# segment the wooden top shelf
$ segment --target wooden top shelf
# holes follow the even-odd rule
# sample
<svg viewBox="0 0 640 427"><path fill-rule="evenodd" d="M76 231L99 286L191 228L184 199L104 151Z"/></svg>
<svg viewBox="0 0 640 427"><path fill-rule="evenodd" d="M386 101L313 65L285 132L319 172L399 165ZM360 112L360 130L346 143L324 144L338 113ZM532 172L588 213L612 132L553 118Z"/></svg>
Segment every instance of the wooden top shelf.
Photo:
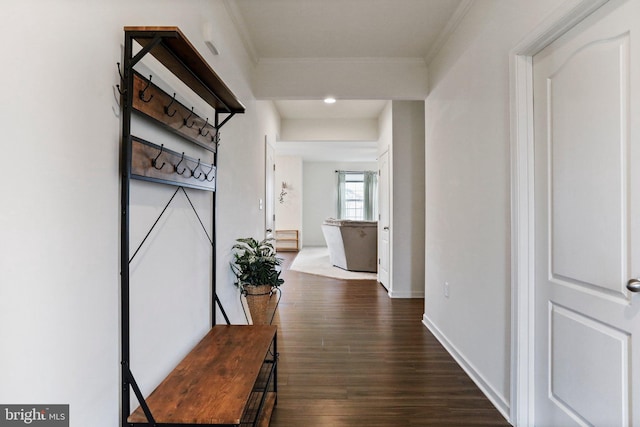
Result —
<svg viewBox="0 0 640 427"><path fill-rule="evenodd" d="M150 27L124 26L125 35L129 35L139 44L144 47L153 41L157 36L162 40L149 52L168 69L217 111L229 113L244 113L245 108L230 90L218 76L184 35L178 27Z"/></svg>
<svg viewBox="0 0 640 427"><path fill-rule="evenodd" d="M155 421L159 424L185 425L196 424L240 424L242 416L268 350L275 336L277 327L269 325L221 325L213 327L200 342L180 363L146 400ZM127 418L130 423L147 423L144 413L140 407Z"/></svg>

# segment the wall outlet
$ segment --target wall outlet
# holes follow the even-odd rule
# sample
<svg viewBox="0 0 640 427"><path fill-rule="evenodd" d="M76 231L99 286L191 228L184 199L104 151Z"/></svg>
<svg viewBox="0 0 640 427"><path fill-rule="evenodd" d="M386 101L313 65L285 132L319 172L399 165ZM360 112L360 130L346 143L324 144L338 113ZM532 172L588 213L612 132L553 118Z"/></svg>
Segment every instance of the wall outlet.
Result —
<svg viewBox="0 0 640 427"><path fill-rule="evenodd" d="M444 296L447 298L449 298L450 292L450 286L448 282L444 282L443 290L444 292Z"/></svg>

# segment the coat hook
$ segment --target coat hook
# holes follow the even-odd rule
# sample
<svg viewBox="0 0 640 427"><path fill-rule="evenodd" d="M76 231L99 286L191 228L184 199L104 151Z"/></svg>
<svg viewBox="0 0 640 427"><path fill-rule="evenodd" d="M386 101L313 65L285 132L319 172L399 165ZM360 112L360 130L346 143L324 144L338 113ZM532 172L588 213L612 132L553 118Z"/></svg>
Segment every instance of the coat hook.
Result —
<svg viewBox="0 0 640 427"><path fill-rule="evenodd" d="M200 167L200 163L201 161L202 160L198 159L198 162L196 166L192 171L191 169L191 176L197 179L199 179L202 174L202 172L200 172L198 176L195 176L195 171Z"/></svg>
<svg viewBox="0 0 640 427"><path fill-rule="evenodd" d="M204 134L202 132L204 128L208 125L208 117L205 122L205 123L202 128L199 128L199 134L205 137L210 133L210 131L206 131L208 132Z"/></svg>
<svg viewBox="0 0 640 427"><path fill-rule="evenodd" d="M213 172L214 168L214 165L211 165L211 168L209 172L207 173L205 173L205 180L212 183L215 178L215 173L213 174L212 175L211 179L209 179L209 175Z"/></svg>
<svg viewBox="0 0 640 427"><path fill-rule="evenodd" d="M146 103L150 102L153 97L153 95L152 95L147 99L145 99L145 93L149 87L151 83L152 77L152 75L150 75L149 79L145 88L144 89L139 91L139 97L142 101Z"/></svg>
<svg viewBox="0 0 640 427"><path fill-rule="evenodd" d="M216 133L211 136L211 142L217 145L220 141L220 132L219 129Z"/></svg>
<svg viewBox="0 0 640 427"><path fill-rule="evenodd" d="M182 156L180 161L174 166L175 172L180 175L183 175L187 169L186 165L181 173L179 170L178 172L178 166L183 162L185 153L183 152L182 151Z"/></svg>
<svg viewBox="0 0 640 427"><path fill-rule="evenodd" d="M152 165L155 169L160 170L165 166L166 162L163 162L161 166L159 168L157 165L157 161L162 154L163 150L163 144L161 144L161 147L160 151L157 156L153 159L152 160Z"/></svg>
<svg viewBox="0 0 640 427"><path fill-rule="evenodd" d="M164 111L167 116L172 117L176 115L177 109L173 109L175 110L171 113L169 113L169 107L174 103L176 95L176 94L174 91L173 97L171 101L168 105L164 107Z"/></svg>
<svg viewBox="0 0 640 427"><path fill-rule="evenodd" d="M120 62L117 62L117 64L118 72L122 81L124 81L124 79L123 75L121 71L121 66Z"/></svg>
<svg viewBox="0 0 640 427"><path fill-rule="evenodd" d="M120 66L120 62L117 62L117 64L118 72L122 83L124 80L124 78L122 74ZM121 95L124 95L126 92L126 90L121 90L120 85L121 84L117 84L116 86L118 91Z"/></svg>
<svg viewBox="0 0 640 427"><path fill-rule="evenodd" d="M192 125L187 124L188 120L194 113L194 108L193 106L190 113L183 121L184 125L188 128L192 128L194 126L195 122L195 120L190 124Z"/></svg>

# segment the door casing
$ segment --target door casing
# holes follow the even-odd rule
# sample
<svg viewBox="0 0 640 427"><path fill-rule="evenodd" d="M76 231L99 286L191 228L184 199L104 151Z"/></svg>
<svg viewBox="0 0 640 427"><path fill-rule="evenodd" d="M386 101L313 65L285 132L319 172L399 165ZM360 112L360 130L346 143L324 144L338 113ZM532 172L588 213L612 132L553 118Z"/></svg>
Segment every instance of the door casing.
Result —
<svg viewBox="0 0 640 427"><path fill-rule="evenodd" d="M517 426L533 425L534 409L534 352L534 272L535 268L534 249L534 234L533 117L533 56L604 4L610 0L567 0L522 40L510 53L511 193L511 295L511 381L510 422Z"/></svg>
<svg viewBox="0 0 640 427"><path fill-rule="evenodd" d="M378 159L379 177L379 184L378 188L379 194L378 249L378 280L390 294L392 290L392 249L391 211L391 205L392 201L391 194L391 181L390 150L386 150Z"/></svg>
<svg viewBox="0 0 640 427"><path fill-rule="evenodd" d="M265 207L265 238L275 238L276 233L275 232L275 150L267 135L265 135Z"/></svg>

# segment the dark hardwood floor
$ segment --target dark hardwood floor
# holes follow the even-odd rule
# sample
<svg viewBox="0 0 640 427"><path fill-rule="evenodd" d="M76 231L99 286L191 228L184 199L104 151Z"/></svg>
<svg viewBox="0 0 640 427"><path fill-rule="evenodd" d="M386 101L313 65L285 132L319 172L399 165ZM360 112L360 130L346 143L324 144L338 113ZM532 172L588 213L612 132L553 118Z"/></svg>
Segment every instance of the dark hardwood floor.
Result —
<svg viewBox="0 0 640 427"><path fill-rule="evenodd" d="M295 254L279 254L285 258L283 296L273 323L278 325L278 348L280 355L278 370L278 402L271 419L271 426L284 427L401 426L509 426L505 420L421 322L424 302L419 299L390 299L382 286L373 281L343 281L287 270Z"/></svg>

